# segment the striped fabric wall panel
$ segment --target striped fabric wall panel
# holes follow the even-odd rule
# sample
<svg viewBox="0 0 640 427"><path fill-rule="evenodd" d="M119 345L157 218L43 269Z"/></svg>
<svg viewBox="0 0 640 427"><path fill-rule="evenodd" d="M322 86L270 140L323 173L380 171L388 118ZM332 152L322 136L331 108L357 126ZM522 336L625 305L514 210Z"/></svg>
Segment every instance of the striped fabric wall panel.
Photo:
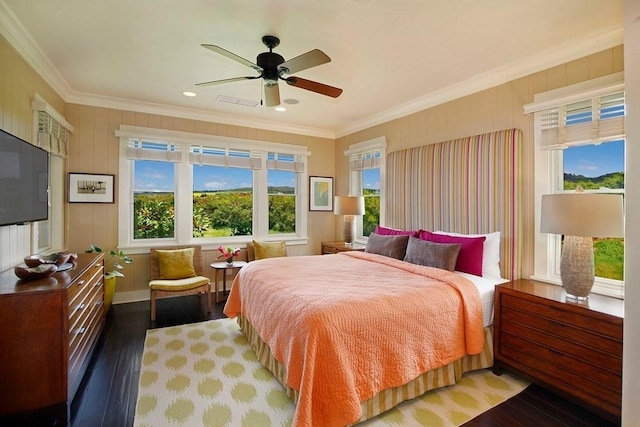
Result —
<svg viewBox="0 0 640 427"><path fill-rule="evenodd" d="M441 230L462 233L486 233L501 231L501 269L504 278L513 279L521 277L523 224L522 211L522 131L517 128L499 131L392 152L387 155L386 196L386 217L388 226L405 229Z"/></svg>

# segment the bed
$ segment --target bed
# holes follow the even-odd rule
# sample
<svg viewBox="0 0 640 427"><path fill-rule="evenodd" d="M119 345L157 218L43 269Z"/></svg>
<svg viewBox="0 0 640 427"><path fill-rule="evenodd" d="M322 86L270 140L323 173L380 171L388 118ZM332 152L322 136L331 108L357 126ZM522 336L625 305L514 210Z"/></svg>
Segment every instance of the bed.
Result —
<svg viewBox="0 0 640 427"><path fill-rule="evenodd" d="M457 382L466 371L490 367L493 362L492 344L493 287L502 281L519 277L521 224L518 168L521 131L508 130L392 153L387 158L388 175L394 182L387 182L387 190L395 196L405 193L405 200L388 197L386 202L402 209L387 207L388 217L405 230L424 223L433 230L444 229L466 233L500 231L498 277L485 277L418 265L376 253L349 252L337 254L267 259L249 263L236 276L224 310L227 316L236 318L259 359L285 387L290 398L297 402L293 426L342 426L360 423L426 391ZM410 198L415 189L422 195L416 201L421 207L439 202L439 210L412 209ZM410 169L432 173L437 169L441 179L401 175ZM420 157L419 169L406 167ZM462 207L450 206L452 200L464 200ZM410 183L429 183L415 188ZM450 165L443 169L442 161ZM446 174L454 175L447 181Z"/></svg>
<svg viewBox="0 0 640 427"><path fill-rule="evenodd" d="M236 277L224 312L230 317L239 317L239 322L261 362L272 371L297 403L294 425L333 426L350 425L372 417L407 399L413 398L433 388L454 383L467 371L492 366L492 346L489 310L483 309L492 299L492 286L478 286L462 275L439 269L412 264L377 254L347 252L333 255L265 259L247 264Z"/></svg>

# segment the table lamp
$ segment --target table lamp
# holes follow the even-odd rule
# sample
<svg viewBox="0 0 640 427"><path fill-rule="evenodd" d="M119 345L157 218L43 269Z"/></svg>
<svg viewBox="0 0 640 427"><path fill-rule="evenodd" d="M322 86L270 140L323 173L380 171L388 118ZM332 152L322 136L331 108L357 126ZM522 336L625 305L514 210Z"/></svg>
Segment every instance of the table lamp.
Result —
<svg viewBox="0 0 640 427"><path fill-rule="evenodd" d="M365 211L364 202L364 196L335 196L334 201L334 215L344 215L344 236L345 244L349 245L353 242L355 235L355 215L363 215Z"/></svg>
<svg viewBox="0 0 640 427"><path fill-rule="evenodd" d="M623 197L619 194L583 193L542 195L541 218L540 232L564 235L560 268L562 284L565 289L568 298L579 300L586 300L594 283L594 262L593 237L624 237Z"/></svg>

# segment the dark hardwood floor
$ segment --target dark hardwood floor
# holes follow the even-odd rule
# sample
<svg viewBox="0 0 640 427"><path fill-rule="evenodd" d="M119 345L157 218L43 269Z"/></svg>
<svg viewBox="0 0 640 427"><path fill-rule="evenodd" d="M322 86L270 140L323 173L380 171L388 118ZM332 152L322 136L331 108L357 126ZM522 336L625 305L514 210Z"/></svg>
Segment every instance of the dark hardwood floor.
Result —
<svg viewBox="0 0 640 427"><path fill-rule="evenodd" d="M222 311L224 303L214 304L213 312L206 319L202 313L203 304L196 295L159 300L157 304L157 320L154 325L150 325L149 302L114 305L108 315L106 327L81 385L71 407L71 427L116 427L133 425L141 357L147 328L163 327L224 317ZM533 384L520 394L465 424L465 427L508 427L517 426L530 427L551 426L583 427L590 426L609 427L614 425L577 406Z"/></svg>

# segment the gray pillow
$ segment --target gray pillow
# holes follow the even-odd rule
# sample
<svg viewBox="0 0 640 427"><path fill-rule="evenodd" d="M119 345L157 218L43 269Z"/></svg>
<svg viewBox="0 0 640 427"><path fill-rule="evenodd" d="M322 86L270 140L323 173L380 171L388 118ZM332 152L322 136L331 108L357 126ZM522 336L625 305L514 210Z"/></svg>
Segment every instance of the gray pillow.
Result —
<svg viewBox="0 0 640 427"><path fill-rule="evenodd" d="M444 269L450 271L454 271L456 263L461 246L460 244L453 244L437 243L420 239L410 236L407 247L404 261L420 265Z"/></svg>
<svg viewBox="0 0 640 427"><path fill-rule="evenodd" d="M371 233L368 238L365 250L365 252L382 255L400 260L404 258L407 246L408 240L410 236L406 235L382 235Z"/></svg>

